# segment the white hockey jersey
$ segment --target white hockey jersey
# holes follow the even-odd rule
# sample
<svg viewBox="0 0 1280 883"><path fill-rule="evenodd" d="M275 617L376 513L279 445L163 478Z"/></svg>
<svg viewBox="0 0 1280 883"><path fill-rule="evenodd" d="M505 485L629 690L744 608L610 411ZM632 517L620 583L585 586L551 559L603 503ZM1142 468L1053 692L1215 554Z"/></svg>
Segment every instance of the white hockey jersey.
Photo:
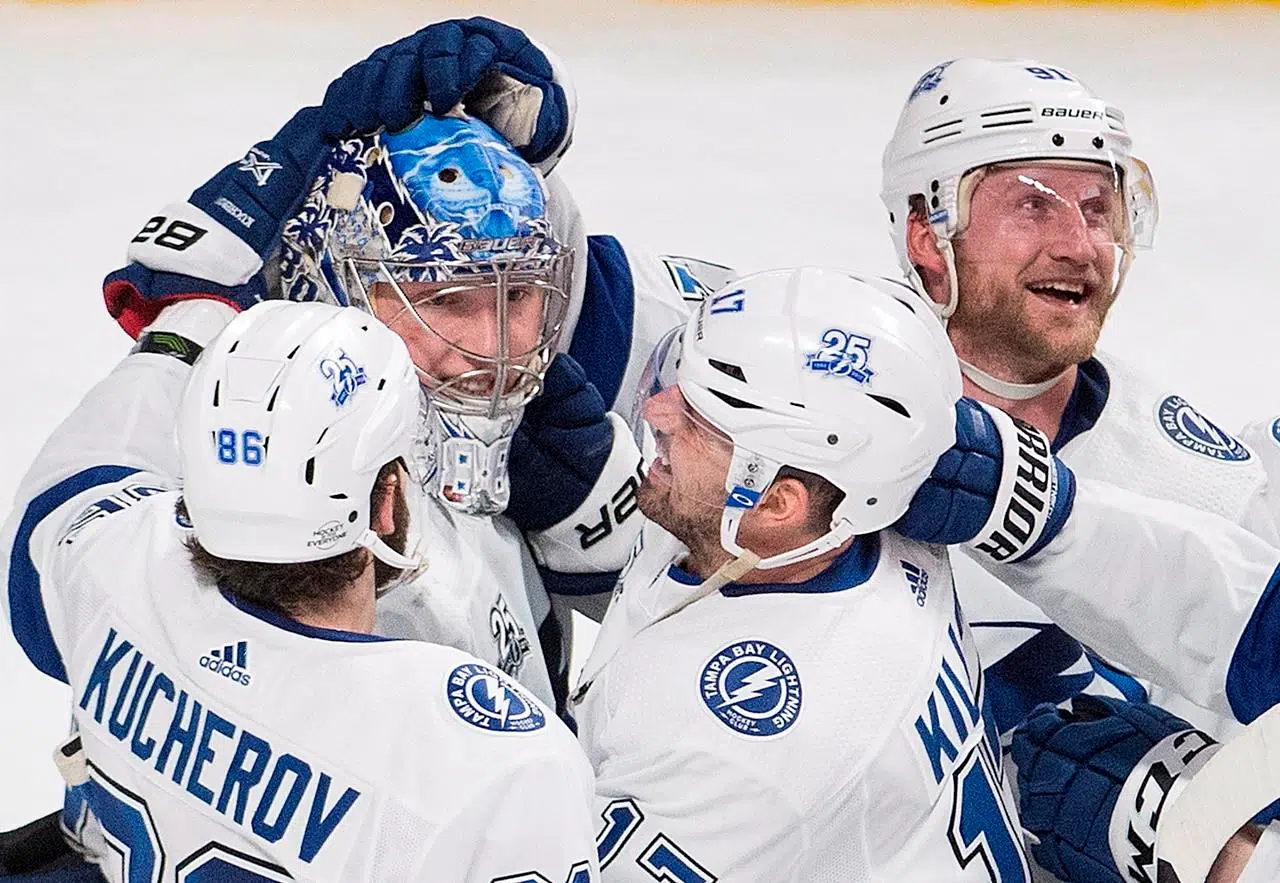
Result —
<svg viewBox="0 0 1280 883"><path fill-rule="evenodd" d="M1201 599L1165 600L1157 611L1145 606L1127 610L1123 606L1152 588L1157 563L1136 560L1127 585L1080 585L1083 593L1095 592L1099 601L1076 616L1051 618L1035 605L1017 595L973 561L955 557L956 584L970 618L987 674L993 713L1003 733L1009 731L1039 702L1061 702L1080 690L1153 701L1221 737L1236 726L1222 702L1223 678L1235 644L1224 634L1209 642L1190 639L1203 625L1204 605L1220 604L1224 618L1239 599L1220 596L1206 582ZM1055 443L1056 454L1083 480L1097 479L1157 500L1177 502L1223 517L1265 540L1255 547L1259 565L1266 568L1271 551L1264 546L1280 544L1280 500L1256 452L1224 432L1176 394L1160 387L1120 360L1102 354L1080 365L1080 375ZM1198 687L1177 686L1189 673L1171 659L1150 668L1153 660L1106 652L1114 637L1113 622L1129 616L1135 632L1185 634L1187 643L1200 645L1182 661L1202 665L1205 654L1226 653L1215 668L1200 669ZM1174 545L1161 553L1166 560L1182 561L1195 550L1179 547L1172 524L1168 536ZM1140 682L1108 662L1148 676ZM1107 555L1107 536L1102 535L1097 555ZM1072 517L1077 522L1090 516L1081 511ZM1168 652L1185 653L1190 646Z"/></svg>
<svg viewBox="0 0 1280 883"><path fill-rule="evenodd" d="M886 532L859 539L824 572L806 583L786 585L731 584L667 617L701 582L673 564L686 550L651 522L606 616L576 697L579 734L597 776L597 810L605 821L598 839L603 878L608 881L805 881L1020 881L1028 878L1015 815L1004 787L994 730L983 713L984 689L972 639L955 600L946 551Z"/></svg>
<svg viewBox="0 0 1280 883"><path fill-rule="evenodd" d="M176 513L170 437L186 366L166 355L130 355L55 432L25 479L3 540L7 611L18 641L38 668L70 684L85 763L71 773L75 794L99 821L107 847L99 856L108 880L539 880L588 882L595 874L590 771L572 737L547 707L480 660L451 648L306 626L239 602L196 578L183 545L190 531Z"/></svg>
<svg viewBox="0 0 1280 883"><path fill-rule="evenodd" d="M1155 682L1151 699L1217 735L1228 735L1237 720L1248 722L1280 698L1280 610L1276 570L1280 557L1275 541L1268 477L1255 452L1215 426L1176 395L1161 393L1119 363L1111 371L1095 360L1081 367L1088 371L1076 388L1097 399L1091 410L1067 411L1072 420L1089 413L1095 422L1080 429L1060 450L1080 481L1075 508L1062 535L1028 563L991 568L1008 585L969 576L976 568L956 569L960 596L977 611L972 616L990 683L1012 668L1004 660L1015 659L1024 672L1023 686L1047 685L1092 689L1104 678L1127 694L1137 682L1103 665L1070 667L1070 654L1029 653L1030 642L1001 659L990 658L1003 649L992 638L1022 628L1038 636L1063 629L1110 661ZM1009 586L1032 604L999 598ZM1097 562L1091 571L1079 565L1091 554ZM1046 695L1039 701L1061 701L1066 695Z"/></svg>

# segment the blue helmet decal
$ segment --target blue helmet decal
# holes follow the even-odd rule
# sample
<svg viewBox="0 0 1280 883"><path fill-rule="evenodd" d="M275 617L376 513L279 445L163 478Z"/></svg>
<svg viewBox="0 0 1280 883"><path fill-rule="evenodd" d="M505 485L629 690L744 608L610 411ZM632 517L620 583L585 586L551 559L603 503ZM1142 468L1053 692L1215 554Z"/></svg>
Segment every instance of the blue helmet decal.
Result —
<svg viewBox="0 0 1280 883"><path fill-rule="evenodd" d="M545 204L540 184L534 172L496 133L480 120L427 117L406 131L383 136L393 171L403 183L413 203L432 217L457 224L462 236L475 239L501 239L528 234L530 221L545 217Z"/></svg>
<svg viewBox="0 0 1280 883"><path fill-rule="evenodd" d="M433 281L482 270L476 265L491 261L548 258L564 252L552 233L547 215L544 186L537 174L505 141L484 123L468 118L427 116L402 132L355 135L338 143L296 215L284 224L280 260L282 289L290 300L311 300L330 292L339 304L348 305L357 294L339 276L339 262L348 258L397 264L401 281Z"/></svg>

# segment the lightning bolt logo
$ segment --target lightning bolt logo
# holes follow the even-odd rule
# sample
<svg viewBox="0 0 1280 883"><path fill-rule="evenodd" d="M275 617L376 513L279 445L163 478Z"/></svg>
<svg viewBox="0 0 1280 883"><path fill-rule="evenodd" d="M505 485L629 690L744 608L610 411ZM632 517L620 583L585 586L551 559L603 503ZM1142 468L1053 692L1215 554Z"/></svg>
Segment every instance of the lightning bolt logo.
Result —
<svg viewBox="0 0 1280 883"><path fill-rule="evenodd" d="M744 678L741 684L737 687L720 703L719 708L735 705L760 697L765 691L776 687L778 680L782 677L782 673L778 666L771 662L765 661L764 665Z"/></svg>
<svg viewBox="0 0 1280 883"><path fill-rule="evenodd" d="M487 697L491 703L493 712L498 718L500 727L505 727L510 709L510 697L505 687L496 678L490 677L482 680Z"/></svg>
<svg viewBox="0 0 1280 883"><path fill-rule="evenodd" d="M699 680L699 692L708 711L737 734L753 737L776 737L792 726L800 714L802 695L801 681L796 665L786 653L777 646L763 640L749 639L735 642L711 657L703 667Z"/></svg>
<svg viewBox="0 0 1280 883"><path fill-rule="evenodd" d="M447 693L450 706L463 721L480 729L504 732L529 732L545 726L546 716L537 701L523 692L519 686L506 680L495 669L480 663L467 663L457 667L451 672L447 681Z"/></svg>

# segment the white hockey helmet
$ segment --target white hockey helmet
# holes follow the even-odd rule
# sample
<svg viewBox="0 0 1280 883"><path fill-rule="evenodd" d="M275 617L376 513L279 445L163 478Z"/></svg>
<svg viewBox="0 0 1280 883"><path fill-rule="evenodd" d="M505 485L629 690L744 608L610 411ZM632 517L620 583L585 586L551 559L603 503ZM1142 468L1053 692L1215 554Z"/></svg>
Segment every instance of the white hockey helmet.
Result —
<svg viewBox="0 0 1280 883"><path fill-rule="evenodd" d="M829 532L806 546L764 559L758 567L776 567L810 558L837 547L852 536L881 530L898 519L939 458L955 441L955 403L962 393L958 363L942 324L907 286L889 280L859 277L837 270L808 267L766 271L737 279L707 298L687 325L673 330L658 347L641 383L641 413L648 398L676 383L695 420L705 422L733 448L723 499L707 502L722 507L721 542L727 552L743 553L735 538L741 518L758 501L784 466L820 475L845 494L833 513Z"/></svg>
<svg viewBox="0 0 1280 883"><path fill-rule="evenodd" d="M422 475L422 394L415 368L401 339L365 312L323 304L267 301L239 314L201 355L184 392L178 425L183 495L196 538L211 555L234 560L285 563L327 559L364 546L390 567L413 571L422 565L413 529L403 554L392 549L370 529L370 494L382 466L400 458L410 475L404 484L413 517Z"/></svg>
<svg viewBox="0 0 1280 883"><path fill-rule="evenodd" d="M1125 227L1117 244L1127 255L1133 247L1151 246L1159 213L1154 183L1145 163L1131 155L1131 142L1121 110L1098 96L1068 71L1029 60L961 58L933 67L918 80L908 97L882 161L882 199L889 213L891 234L901 267L920 292L927 296L907 253L907 227L914 197L922 199L939 244L946 250L951 239L963 230L967 214L967 194L962 185L967 173L997 163L1039 160L1100 163L1112 169L1124 200ZM950 303L939 309L944 318L954 312L959 292L953 274Z"/></svg>

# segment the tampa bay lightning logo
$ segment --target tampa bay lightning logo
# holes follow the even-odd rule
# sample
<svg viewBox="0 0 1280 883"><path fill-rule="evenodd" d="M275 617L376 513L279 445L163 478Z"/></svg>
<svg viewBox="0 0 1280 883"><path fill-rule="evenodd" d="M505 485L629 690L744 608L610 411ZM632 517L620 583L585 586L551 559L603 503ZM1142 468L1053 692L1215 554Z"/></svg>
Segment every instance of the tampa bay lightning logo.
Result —
<svg viewBox="0 0 1280 883"><path fill-rule="evenodd" d="M824 332L821 338L822 348L816 352L805 354L806 361L805 366L808 370L832 376L846 377L861 385L869 383L875 372L868 366L872 341L864 336L833 327Z"/></svg>
<svg viewBox="0 0 1280 883"><path fill-rule="evenodd" d="M391 166L408 191L414 203L436 219L455 223L464 237L496 240L525 234L530 220L543 217L545 211L542 190L534 173L493 130L480 121L427 117L408 131L384 136Z"/></svg>
<svg viewBox="0 0 1280 883"><path fill-rule="evenodd" d="M1280 444L1280 418L1276 418L1271 425L1270 431L1272 439L1278 444Z"/></svg>
<svg viewBox="0 0 1280 883"><path fill-rule="evenodd" d="M1250 459L1251 454L1245 446L1210 421L1179 396L1169 395L1159 405L1157 411L1158 423L1168 437L1177 444L1195 453L1225 462L1243 462Z"/></svg>
<svg viewBox="0 0 1280 883"><path fill-rule="evenodd" d="M336 407L344 406L357 389L368 381L363 367L357 365L351 357L340 349L336 355L322 359L319 364L319 369L322 375L331 381L331 400Z"/></svg>
<svg viewBox="0 0 1280 883"><path fill-rule="evenodd" d="M447 695L450 706L461 719L474 726L484 730L505 732L531 732L545 726L545 714L514 683L487 666L477 663L466 663L455 668L447 679Z"/></svg>
<svg viewBox="0 0 1280 883"><path fill-rule="evenodd" d="M927 92L933 91L941 83L945 70L953 62L947 61L931 69L921 76L914 86L908 98L908 103Z"/></svg>
<svg viewBox="0 0 1280 883"><path fill-rule="evenodd" d="M794 664L786 653L770 643L756 640L743 640L730 645L713 656L702 669L699 688L703 701L712 714L735 732L752 737L776 736L791 727L799 715L802 697L800 680Z"/></svg>

